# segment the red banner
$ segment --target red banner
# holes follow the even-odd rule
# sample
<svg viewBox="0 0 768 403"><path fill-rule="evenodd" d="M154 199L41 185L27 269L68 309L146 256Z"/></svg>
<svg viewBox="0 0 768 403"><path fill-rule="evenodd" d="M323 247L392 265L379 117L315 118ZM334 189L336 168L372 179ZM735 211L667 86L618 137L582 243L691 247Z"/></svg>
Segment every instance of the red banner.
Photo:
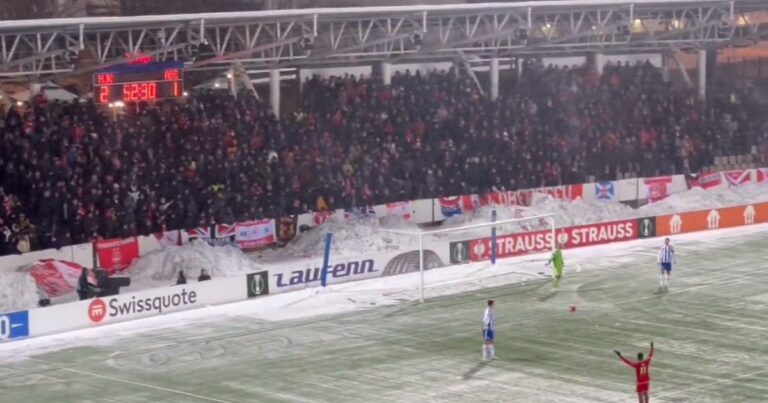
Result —
<svg viewBox="0 0 768 403"><path fill-rule="evenodd" d="M757 182L761 184L768 184L768 168L757 168Z"/></svg>
<svg viewBox="0 0 768 403"><path fill-rule="evenodd" d="M716 172L714 173L698 174L686 175L686 179L687 183L689 189L696 187L699 187L706 190L712 188L722 185L722 176L720 172Z"/></svg>
<svg viewBox="0 0 768 403"><path fill-rule="evenodd" d="M317 226L321 225L330 219L335 215L335 211L319 211L321 212L316 212L312 213L313 215L313 221L316 227Z"/></svg>
<svg viewBox="0 0 768 403"><path fill-rule="evenodd" d="M566 249L587 246L637 239L637 220L628 220L586 225L563 228L557 231L558 242L562 243ZM551 231L539 231L511 234L497 237L496 241L497 249L497 258L511 257L551 250L552 240ZM469 246L470 261L484 261L489 259L491 254L491 238L484 238L470 241Z"/></svg>
<svg viewBox="0 0 768 403"><path fill-rule="evenodd" d="M480 202L481 205L487 205L491 204L498 205L513 205L530 206L533 201L534 196L538 194L545 194L560 200L574 200L581 199L583 195L583 185L579 184L577 185L570 185L533 189L499 192L482 195Z"/></svg>
<svg viewBox="0 0 768 403"><path fill-rule="evenodd" d="M125 239L101 240L95 243L96 250L100 267L106 271L110 275L125 269L135 260L139 258L139 250L138 239L135 237Z"/></svg>
<svg viewBox="0 0 768 403"><path fill-rule="evenodd" d="M730 187L737 187L743 184L751 182L751 170L733 170L729 171L723 172L724 175L729 184Z"/></svg>
<svg viewBox="0 0 768 403"><path fill-rule="evenodd" d="M650 178L644 179L644 183L647 188L647 198L649 203L657 202L664 199L669 196L669 186L672 182L672 176L667 176L663 177Z"/></svg>
<svg viewBox="0 0 768 403"><path fill-rule="evenodd" d="M34 264L30 270L30 273L36 282L38 289L51 298L63 296L75 291L79 277L83 268L80 264L59 260L49 259L45 259ZM88 276L90 284L96 284L96 280L93 274L93 271L89 271Z"/></svg>
<svg viewBox="0 0 768 403"><path fill-rule="evenodd" d="M408 221L412 219L414 211L413 203L410 201L403 201L405 202L386 203L388 215L392 216L396 216L406 221Z"/></svg>
<svg viewBox="0 0 768 403"><path fill-rule="evenodd" d="M168 231L154 234L154 236L157 240L160 245L163 249L173 246L182 246L182 238L180 230L175 230L173 231Z"/></svg>

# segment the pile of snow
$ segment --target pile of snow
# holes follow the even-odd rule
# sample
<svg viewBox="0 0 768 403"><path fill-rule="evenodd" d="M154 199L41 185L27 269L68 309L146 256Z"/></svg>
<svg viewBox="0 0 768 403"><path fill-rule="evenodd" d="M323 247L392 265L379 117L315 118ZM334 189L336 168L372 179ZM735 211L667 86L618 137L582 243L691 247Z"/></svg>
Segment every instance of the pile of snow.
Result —
<svg viewBox="0 0 768 403"><path fill-rule="evenodd" d="M544 194L537 195L530 206L485 206L471 213L445 219L442 228L451 228L465 225L491 222L492 210L497 210L497 220L528 217L546 214L554 214L558 227L576 226L594 223L668 214L714 208L743 205L753 203L768 202L768 187L756 184L748 184L737 188L725 188L710 190L696 188L672 195L658 202L649 204L636 209L617 202L574 200L560 200ZM505 230L526 230L535 229L537 225L535 221L521 221L517 226L505 226Z"/></svg>
<svg viewBox="0 0 768 403"><path fill-rule="evenodd" d="M121 275L131 277L131 287L122 288L122 292L133 292L175 284L178 272L183 269L189 282L194 282L202 269L206 269L213 278L230 276L263 270L258 264L238 248L233 246L213 247L201 242L197 242L186 245L170 247L152 252L136 261ZM27 270L4 272L0 277L0 312L7 312L22 309L27 309L37 306L40 295L34 280ZM75 291L65 295L52 299L52 303L59 304L78 300Z"/></svg>
<svg viewBox="0 0 768 403"><path fill-rule="evenodd" d="M706 191L698 188L672 195L664 200L635 209L617 202L575 200L561 200L545 194L536 194L530 206L485 206L469 213L447 218L438 229L455 228L472 224L491 223L493 209L497 212L496 221L550 214L554 214L557 226L564 227L666 214L768 201L768 189L764 186L749 184L736 188L728 188ZM353 256L413 248L417 237L388 233L382 228L414 231L420 231L419 227L397 217L389 217L380 221L374 217L362 217L345 220L335 217L308 232L301 234L285 248L263 252L257 257L271 262L299 258L317 258L323 256L326 232L333 232L332 256ZM534 219L505 225L500 228L501 233L521 232L548 228L547 222ZM487 229L469 230L432 236L426 241L471 236L473 231L486 233Z"/></svg>
<svg viewBox="0 0 768 403"><path fill-rule="evenodd" d="M637 216L638 212L630 207L617 202L613 203L580 200L570 201L556 199L548 195L541 194L535 196L530 206L485 206L468 214L448 218L443 224L442 228L449 228L472 224L487 223L491 222L492 212L495 208L497 212L497 221L508 219L514 219L549 214L554 214L558 227L573 226L598 222L602 222ZM519 230L528 230L531 226L536 227L538 219L531 221L521 221L518 225Z"/></svg>
<svg viewBox="0 0 768 403"><path fill-rule="evenodd" d="M669 214L677 212L692 211L704 209L750 204L755 203L768 202L768 187L758 184L748 184L735 188L722 188L711 190L704 190L700 188L694 188L685 192L674 194L661 201L641 207L639 210L643 215L654 215Z"/></svg>
<svg viewBox="0 0 768 403"><path fill-rule="evenodd" d="M181 246L173 246L152 252L142 257L128 268L127 273L131 278L132 284L126 291L132 292L148 288L174 285L179 271L184 271L188 281L195 281L202 269L206 269L212 278L231 276L257 271L261 269L257 263L235 246L210 246L203 242L195 242Z"/></svg>
<svg viewBox="0 0 768 403"><path fill-rule="evenodd" d="M15 270L9 270L0 275L0 312L9 312L28 309L37 305L40 298L36 284L33 278L27 271Z"/></svg>
<svg viewBox="0 0 768 403"><path fill-rule="evenodd" d="M414 237L402 236L383 231L382 228L399 229L414 231L420 231L417 226L397 218L384 219L381 223L375 216L356 217L345 220L337 217L333 217L310 231L299 234L286 248L263 251L257 257L266 261L296 258L313 258L323 256L324 252L326 234L330 231L333 235L331 253L335 256L350 256L394 250L398 250L405 246L412 247Z"/></svg>

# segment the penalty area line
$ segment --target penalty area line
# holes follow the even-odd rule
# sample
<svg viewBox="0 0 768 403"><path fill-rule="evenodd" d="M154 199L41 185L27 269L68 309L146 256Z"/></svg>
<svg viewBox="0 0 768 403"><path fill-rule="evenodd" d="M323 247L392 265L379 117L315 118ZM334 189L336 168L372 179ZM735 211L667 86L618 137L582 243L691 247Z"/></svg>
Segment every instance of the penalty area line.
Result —
<svg viewBox="0 0 768 403"><path fill-rule="evenodd" d="M83 375L89 375L98 378L108 380L115 382L123 383L141 387L163 391L211 402L222 403L235 403L229 401L196 394L170 388L143 383L99 374L88 371L64 367L59 367L58 369ZM32 358L34 360L50 365L59 366L53 363L43 360Z"/></svg>

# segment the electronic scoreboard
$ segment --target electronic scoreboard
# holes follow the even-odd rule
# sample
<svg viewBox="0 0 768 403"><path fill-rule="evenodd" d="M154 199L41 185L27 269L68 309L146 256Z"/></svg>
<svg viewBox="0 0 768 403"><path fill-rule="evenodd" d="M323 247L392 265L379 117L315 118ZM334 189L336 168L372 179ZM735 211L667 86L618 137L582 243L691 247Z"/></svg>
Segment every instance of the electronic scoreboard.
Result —
<svg viewBox="0 0 768 403"><path fill-rule="evenodd" d="M93 91L95 100L101 104L108 104L120 101L125 103L157 100L182 97L184 93L183 78L183 62L165 62L151 63L129 63L117 65L99 70L93 74Z"/></svg>

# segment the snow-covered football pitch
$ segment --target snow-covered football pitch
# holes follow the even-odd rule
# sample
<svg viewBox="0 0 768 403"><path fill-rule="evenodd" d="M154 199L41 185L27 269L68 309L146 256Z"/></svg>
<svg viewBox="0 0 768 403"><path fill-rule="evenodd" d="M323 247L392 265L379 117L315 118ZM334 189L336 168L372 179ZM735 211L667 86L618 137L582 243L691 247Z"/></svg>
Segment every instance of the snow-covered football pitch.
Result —
<svg viewBox="0 0 768 403"><path fill-rule="evenodd" d="M495 268L486 263L450 267L427 272L427 303L417 303L416 274L338 285L319 293L314 289L58 335L0 345L0 402L28 403L53 402L465 402L634 402L634 371L620 363L612 351L616 348L631 357L654 341L657 349L652 369L652 402L766 402L768 389L768 225L673 237L679 255L669 293L657 294L658 276L654 258L661 240L654 239L565 251L567 270L558 295L550 295L550 283L542 275L546 255L535 255L501 261ZM481 363L481 318L486 299L497 300L497 361ZM575 313L568 311L571 304L578 306Z"/></svg>

